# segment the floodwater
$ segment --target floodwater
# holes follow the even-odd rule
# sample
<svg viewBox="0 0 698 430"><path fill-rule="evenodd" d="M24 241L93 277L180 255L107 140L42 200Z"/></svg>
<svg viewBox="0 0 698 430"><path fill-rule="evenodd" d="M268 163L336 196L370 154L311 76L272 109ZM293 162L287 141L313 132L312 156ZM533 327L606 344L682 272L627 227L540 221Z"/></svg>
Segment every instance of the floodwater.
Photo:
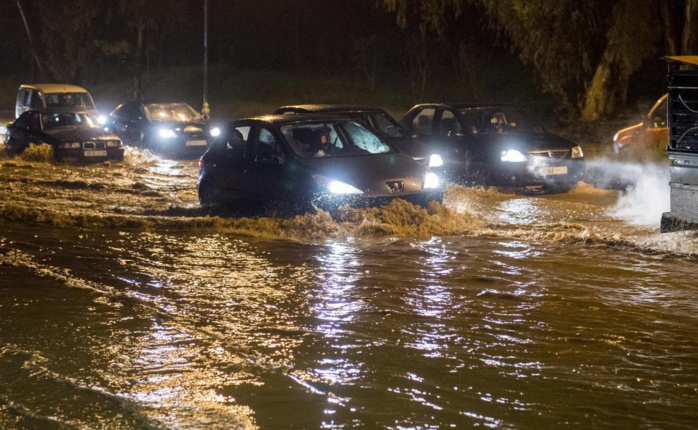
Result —
<svg viewBox="0 0 698 430"><path fill-rule="evenodd" d="M361 428L420 429L484 427L513 429L604 428L694 429L698 420L698 234L690 232L658 233L659 216L668 209L668 177L663 166L590 162L591 169L604 174L565 195L522 195L493 190L450 187L444 203L425 210L400 202L380 210L347 211L334 216L324 213L295 217L222 218L203 213L196 204L196 161L165 161L131 150L125 163L73 166L3 158L0 165L0 429L338 429ZM623 191L602 186L602 181L631 185Z"/></svg>

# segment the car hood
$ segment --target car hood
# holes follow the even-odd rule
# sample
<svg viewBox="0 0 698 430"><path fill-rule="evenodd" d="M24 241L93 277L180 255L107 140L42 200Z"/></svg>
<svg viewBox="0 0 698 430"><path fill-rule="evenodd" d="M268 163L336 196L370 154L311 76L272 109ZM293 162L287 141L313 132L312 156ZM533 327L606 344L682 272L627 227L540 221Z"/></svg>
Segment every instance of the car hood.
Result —
<svg viewBox="0 0 698 430"><path fill-rule="evenodd" d="M84 141L97 139L104 140L118 140L119 138L114 134L106 131L100 128L82 128L65 127L61 128L58 128L45 131L45 133L60 142Z"/></svg>
<svg viewBox="0 0 698 430"><path fill-rule="evenodd" d="M481 139L495 142L501 146L528 152L528 151L545 150L570 149L576 145L574 142L550 133L526 132L517 132L515 133L504 133L498 134L482 135Z"/></svg>
<svg viewBox="0 0 698 430"><path fill-rule="evenodd" d="M415 159L425 159L438 152L434 150L424 143L412 138L404 137L399 138L390 138L386 139L395 147L400 151L405 153Z"/></svg>
<svg viewBox="0 0 698 430"><path fill-rule="evenodd" d="M304 167L312 174L328 181L335 180L341 181L351 185L363 191L369 195L385 195L391 193L386 183L393 181L404 181L404 193L421 191L425 173L427 169L405 154L399 153L390 153L361 156L341 157L334 158L328 157L305 159L300 160Z"/></svg>
<svg viewBox="0 0 698 430"><path fill-rule="evenodd" d="M617 132L614 137L614 142L622 141L637 134L643 127L645 123L638 123L622 129Z"/></svg>

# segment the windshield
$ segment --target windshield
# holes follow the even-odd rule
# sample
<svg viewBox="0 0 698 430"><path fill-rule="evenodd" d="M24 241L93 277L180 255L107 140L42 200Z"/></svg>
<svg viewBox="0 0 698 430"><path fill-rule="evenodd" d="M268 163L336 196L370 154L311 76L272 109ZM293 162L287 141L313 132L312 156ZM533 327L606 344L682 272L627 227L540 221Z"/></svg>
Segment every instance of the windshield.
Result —
<svg viewBox="0 0 698 430"><path fill-rule="evenodd" d="M46 129L51 129L63 127L88 128L101 128L87 113L75 113L53 112L51 113L46 113L42 115L42 120L43 124Z"/></svg>
<svg viewBox="0 0 698 430"><path fill-rule="evenodd" d="M95 109L94 103L88 93L84 92L75 92L71 93L49 93L44 95L46 106L48 108L74 108Z"/></svg>
<svg viewBox="0 0 698 430"><path fill-rule="evenodd" d="M391 152L392 148L385 143L375 134L362 125L356 122L334 122L332 123L307 123L286 125L281 127L282 132L294 152L301 157L305 158L326 157L340 157L386 153Z"/></svg>
<svg viewBox="0 0 698 430"><path fill-rule="evenodd" d="M396 122L388 115L384 113L375 113L370 115L372 124L374 129L382 133L386 136L390 138L399 138L406 137L400 125Z"/></svg>
<svg viewBox="0 0 698 430"><path fill-rule="evenodd" d="M470 108L458 110L464 119L466 129L476 133L483 133L530 132L544 132L543 128L535 122L526 116L522 110L513 108L489 107L483 108Z"/></svg>
<svg viewBox="0 0 698 430"><path fill-rule="evenodd" d="M145 111L148 118L151 122L166 121L176 121L181 122L201 120L201 116L191 107L185 103L172 103L170 104L149 104L145 106Z"/></svg>

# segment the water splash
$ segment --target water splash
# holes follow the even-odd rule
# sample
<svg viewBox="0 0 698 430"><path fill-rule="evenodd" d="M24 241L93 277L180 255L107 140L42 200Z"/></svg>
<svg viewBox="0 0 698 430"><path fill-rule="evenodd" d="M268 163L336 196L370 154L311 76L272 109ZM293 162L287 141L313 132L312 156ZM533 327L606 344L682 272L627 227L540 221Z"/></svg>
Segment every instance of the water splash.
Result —
<svg viewBox="0 0 698 430"><path fill-rule="evenodd" d="M662 213L669 211L670 207L669 169L665 162L632 163L606 159L602 159L588 163L597 187L619 188L624 190L615 204L609 208L609 215L622 219L633 225L659 225Z"/></svg>

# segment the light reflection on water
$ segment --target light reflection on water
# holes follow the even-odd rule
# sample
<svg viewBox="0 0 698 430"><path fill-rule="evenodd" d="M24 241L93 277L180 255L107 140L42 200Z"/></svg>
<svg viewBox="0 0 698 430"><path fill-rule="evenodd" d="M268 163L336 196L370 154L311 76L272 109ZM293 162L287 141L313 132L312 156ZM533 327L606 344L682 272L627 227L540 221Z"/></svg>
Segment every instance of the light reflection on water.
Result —
<svg viewBox="0 0 698 430"><path fill-rule="evenodd" d="M69 170L67 179L57 180L20 169L0 194L7 202L20 184L32 190L18 197L25 210L5 210L0 240L0 428L18 422L32 428L32 420L53 417L63 425L89 429L104 421L112 428L228 428L235 422L242 428L436 428L481 426L507 428L607 427L693 428L698 390L698 340L694 334L698 304L691 247L698 243L690 233L662 236L618 222L604 213L619 193L582 186L568 195L523 197L486 190L452 188L449 202L478 221L410 210L391 214L402 223L374 229L378 218L336 222L328 217L308 217L284 224L278 220L252 219L242 226L244 232L281 225L269 240L231 234L235 220L215 220L202 229L189 228L200 221L184 220L179 232L167 231L165 216L142 219L143 207L161 212L173 194L184 207L196 201L190 185L192 166L152 161L143 168L131 164L114 174L114 189L79 201L91 209L61 218L76 198L75 190L113 186L100 178L85 182ZM103 211L113 207L131 215L125 228L99 228ZM31 212L49 193L55 194L53 210L61 229ZM412 236L403 236L414 219L428 220L431 228ZM456 226L446 236L430 237L441 221Z"/></svg>

